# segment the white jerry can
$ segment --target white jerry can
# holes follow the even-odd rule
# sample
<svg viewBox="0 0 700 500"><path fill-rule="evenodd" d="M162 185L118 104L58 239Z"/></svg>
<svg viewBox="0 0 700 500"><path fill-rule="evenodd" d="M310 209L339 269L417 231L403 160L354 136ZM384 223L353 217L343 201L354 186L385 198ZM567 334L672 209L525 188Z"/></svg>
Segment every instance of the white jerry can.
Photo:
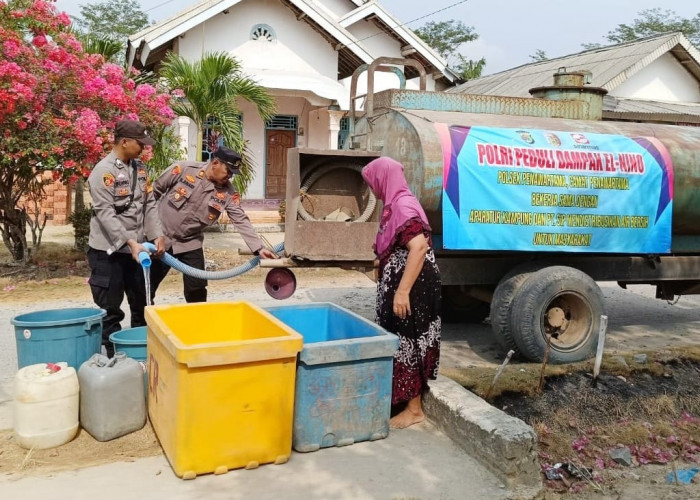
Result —
<svg viewBox="0 0 700 500"><path fill-rule="evenodd" d="M79 384L75 369L64 362L54 364L50 363L34 364L21 368L16 375L14 389L13 430L17 443L25 449L43 449L56 447L71 441L77 433L79 426Z"/></svg>

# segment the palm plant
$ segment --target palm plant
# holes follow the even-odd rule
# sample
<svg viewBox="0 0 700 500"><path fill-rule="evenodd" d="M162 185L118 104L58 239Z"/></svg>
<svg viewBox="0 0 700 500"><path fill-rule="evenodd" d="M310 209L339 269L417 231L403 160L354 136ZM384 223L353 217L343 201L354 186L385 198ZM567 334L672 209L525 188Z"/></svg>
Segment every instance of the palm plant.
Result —
<svg viewBox="0 0 700 500"><path fill-rule="evenodd" d="M124 49L122 43L116 40L91 34L77 33L77 37L81 42L85 53L102 55L106 61L118 63L124 62L119 58L122 58Z"/></svg>
<svg viewBox="0 0 700 500"><path fill-rule="evenodd" d="M172 103L171 107L178 115L187 117L197 125L197 158L201 158L203 126L209 120L215 130L221 134L227 146L241 153L243 159L241 173L235 177L234 183L240 193L244 194L254 175L247 144L243 137L238 104L238 98L244 99L254 105L263 121L269 120L275 112L275 100L266 89L243 74L240 64L233 56L224 52L205 53L199 61L189 62L179 55L172 52L165 58L159 72L171 90L181 90L184 96L181 100Z"/></svg>

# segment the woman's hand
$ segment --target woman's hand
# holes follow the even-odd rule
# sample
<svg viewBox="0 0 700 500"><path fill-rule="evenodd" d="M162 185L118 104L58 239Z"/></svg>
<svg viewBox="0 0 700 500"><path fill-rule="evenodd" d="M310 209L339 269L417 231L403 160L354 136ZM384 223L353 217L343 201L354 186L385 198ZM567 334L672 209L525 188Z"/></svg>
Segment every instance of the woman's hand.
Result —
<svg viewBox="0 0 700 500"><path fill-rule="evenodd" d="M411 315L410 301L408 292L397 290L394 296L393 305L393 311L395 315L402 319L406 319L406 317Z"/></svg>

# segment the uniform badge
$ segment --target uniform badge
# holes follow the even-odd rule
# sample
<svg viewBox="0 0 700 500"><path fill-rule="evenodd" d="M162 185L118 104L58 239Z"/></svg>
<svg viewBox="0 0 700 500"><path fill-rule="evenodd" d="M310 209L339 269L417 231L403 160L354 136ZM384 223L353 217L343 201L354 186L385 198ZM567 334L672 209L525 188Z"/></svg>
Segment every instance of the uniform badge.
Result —
<svg viewBox="0 0 700 500"><path fill-rule="evenodd" d="M125 196L129 194L129 189L127 188L122 188L118 190L118 196Z"/></svg>
<svg viewBox="0 0 700 500"><path fill-rule="evenodd" d="M193 183L195 182L195 177L191 175L186 175L186 177L185 177L188 182Z"/></svg>
<svg viewBox="0 0 700 500"><path fill-rule="evenodd" d="M216 215L211 213L209 214L208 215L208 220L212 221L216 219Z"/></svg>
<svg viewBox="0 0 700 500"><path fill-rule="evenodd" d="M240 203L240 196L237 192L233 194L232 199L234 204L239 205Z"/></svg>
<svg viewBox="0 0 700 500"><path fill-rule="evenodd" d="M103 175L102 179L105 186L106 187L110 187L114 184L115 180L114 176L111 174L107 173Z"/></svg>
<svg viewBox="0 0 700 500"><path fill-rule="evenodd" d="M216 198L218 198L220 200L224 200L226 197L226 193L221 192L217 192L216 194Z"/></svg>
<svg viewBox="0 0 700 500"><path fill-rule="evenodd" d="M222 206L220 204L216 203L212 203L210 206L216 210L220 212L222 210Z"/></svg>
<svg viewBox="0 0 700 500"><path fill-rule="evenodd" d="M175 193L173 197L175 201L178 201L181 197L182 196L178 193Z"/></svg>
<svg viewBox="0 0 700 500"><path fill-rule="evenodd" d="M197 175L197 177L201 179L204 178L205 174L205 170L200 170L200 171Z"/></svg>
<svg viewBox="0 0 700 500"><path fill-rule="evenodd" d="M147 175L147 173L146 169L139 169L138 171L138 175L143 176Z"/></svg>
<svg viewBox="0 0 700 500"><path fill-rule="evenodd" d="M182 170L180 166L181 165L177 165L173 168L172 173L174 175L178 175L180 174Z"/></svg>
<svg viewBox="0 0 700 500"><path fill-rule="evenodd" d="M182 196L186 196L187 194L187 190L183 187L179 187L175 190Z"/></svg>

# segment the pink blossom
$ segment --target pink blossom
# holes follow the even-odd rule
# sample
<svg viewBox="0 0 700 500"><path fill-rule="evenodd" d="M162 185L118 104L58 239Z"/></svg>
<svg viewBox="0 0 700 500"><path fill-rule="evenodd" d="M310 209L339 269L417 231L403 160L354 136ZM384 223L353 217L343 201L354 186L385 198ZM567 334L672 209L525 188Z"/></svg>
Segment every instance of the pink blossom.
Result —
<svg viewBox="0 0 700 500"><path fill-rule="evenodd" d="M185 95L183 90L181 89L173 89L171 93L172 96L178 98L183 98Z"/></svg>
<svg viewBox="0 0 700 500"><path fill-rule="evenodd" d="M42 67L48 71L52 73L58 73L61 71L61 67L55 62L48 59L44 59L42 62Z"/></svg>
<svg viewBox="0 0 700 500"><path fill-rule="evenodd" d="M171 119L175 118L175 114L171 108L167 106L161 106L157 111L157 112L161 117L165 117Z"/></svg>
<svg viewBox="0 0 700 500"><path fill-rule="evenodd" d="M579 452L585 449L586 447L590 442L589 438L584 435L582 435L572 442L572 447L575 451Z"/></svg>
<svg viewBox="0 0 700 500"><path fill-rule="evenodd" d="M16 63L9 61L0 61L0 77L9 76L14 79L18 75L23 72L22 68Z"/></svg>
<svg viewBox="0 0 700 500"><path fill-rule="evenodd" d="M112 84L120 84L124 77L124 73L123 69L119 66L111 63L107 63L102 66L102 70L101 72L105 79L107 83Z"/></svg>
<svg viewBox="0 0 700 500"><path fill-rule="evenodd" d="M66 13L65 12L61 12L57 17L57 21L65 26L70 26L71 22L70 16Z"/></svg>
<svg viewBox="0 0 700 500"><path fill-rule="evenodd" d="M124 111L127 107L127 103L123 88L119 85L113 85L109 84L100 92L100 96L107 100L111 104L117 108Z"/></svg>
<svg viewBox="0 0 700 500"><path fill-rule="evenodd" d="M141 84L136 87L135 94L135 98L140 100L144 100L149 98L155 94L155 90L154 87L148 84Z"/></svg>
<svg viewBox="0 0 700 500"><path fill-rule="evenodd" d="M82 44L75 37L75 36L69 33L60 33L58 36L62 43L67 47L73 50L73 51L82 53L83 49Z"/></svg>
<svg viewBox="0 0 700 500"><path fill-rule="evenodd" d="M21 46L19 42L15 39L6 40L3 44L3 51L6 57L11 58L15 58L20 54L21 50Z"/></svg>
<svg viewBox="0 0 700 500"><path fill-rule="evenodd" d="M36 47L42 47L48 44L46 37L43 35L35 35L32 42Z"/></svg>
<svg viewBox="0 0 700 500"><path fill-rule="evenodd" d="M99 93L103 89L106 87L107 83L105 79L98 76L84 83L83 88L86 92L93 94Z"/></svg>

